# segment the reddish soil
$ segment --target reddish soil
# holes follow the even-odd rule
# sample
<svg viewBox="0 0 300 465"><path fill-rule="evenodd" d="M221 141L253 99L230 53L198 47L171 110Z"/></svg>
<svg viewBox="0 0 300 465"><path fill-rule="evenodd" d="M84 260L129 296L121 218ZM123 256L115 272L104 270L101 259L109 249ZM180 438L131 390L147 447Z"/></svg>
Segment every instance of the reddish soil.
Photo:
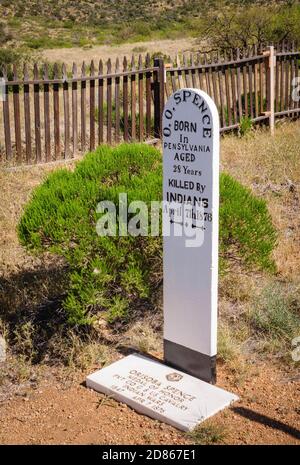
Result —
<svg viewBox="0 0 300 465"><path fill-rule="evenodd" d="M51 374L36 387L27 389L0 404L0 444L186 444L194 442L184 434L171 427L137 413L126 406L88 389L84 385L85 374L79 375L68 385L60 381ZM233 375L222 367L218 369L219 376L218 385L231 390L239 395L241 400L209 420L211 424L219 427L224 433L224 437L220 442L230 444L300 444L300 395L299 377L281 371L277 368L261 364L249 367L245 378L240 386L236 386Z"/></svg>

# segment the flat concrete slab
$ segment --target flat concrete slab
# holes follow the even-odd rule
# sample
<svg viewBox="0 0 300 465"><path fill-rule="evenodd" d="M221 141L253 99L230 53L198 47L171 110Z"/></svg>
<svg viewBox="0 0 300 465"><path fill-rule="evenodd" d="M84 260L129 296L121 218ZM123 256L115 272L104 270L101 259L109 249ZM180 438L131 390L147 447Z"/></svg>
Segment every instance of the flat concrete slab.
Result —
<svg viewBox="0 0 300 465"><path fill-rule="evenodd" d="M169 424L183 431L190 431L200 423L218 412L238 399L236 395L167 366L157 361L135 354L126 357L88 376L86 380L87 387L110 396L116 400L125 403L140 413Z"/></svg>

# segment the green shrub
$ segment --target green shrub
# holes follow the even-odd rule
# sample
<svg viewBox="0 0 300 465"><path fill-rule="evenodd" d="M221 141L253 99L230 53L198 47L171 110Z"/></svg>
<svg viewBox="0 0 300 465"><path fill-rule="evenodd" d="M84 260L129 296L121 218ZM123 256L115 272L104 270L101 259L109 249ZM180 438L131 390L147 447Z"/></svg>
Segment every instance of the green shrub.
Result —
<svg viewBox="0 0 300 465"><path fill-rule="evenodd" d="M227 174L222 174L220 181L220 252L226 256L230 256L231 252L237 248L244 258L249 264L255 264L264 269L274 271L275 265L271 255L273 249L276 242L276 232L272 224L265 200L254 197L250 190L246 188Z"/></svg>
<svg viewBox="0 0 300 465"><path fill-rule="evenodd" d="M8 66L10 70L10 73L9 78L12 79L12 74L11 69L13 64L17 65L19 69L22 69L23 65L25 62L30 63L31 58L29 53L24 49L20 49L14 48L15 49L7 48L3 48L3 46L0 50L0 69L3 67Z"/></svg>
<svg viewBox="0 0 300 465"><path fill-rule="evenodd" d="M71 41L66 39L62 37L63 38L57 37L59 38L50 38L47 36L38 36L40 37L35 37L27 39L25 43L28 48L36 50L46 48L69 48L73 45Z"/></svg>
<svg viewBox="0 0 300 465"><path fill-rule="evenodd" d="M253 121L252 123L251 117L247 117L243 116L240 121L239 126L239 133L241 136L245 136L250 133L253 128Z"/></svg>
<svg viewBox="0 0 300 465"><path fill-rule="evenodd" d="M39 252L47 250L64 257L69 265L68 279L69 283L63 305L68 315L69 322L73 324L89 324L94 314L105 319L110 323L130 318L135 308L145 307L162 277L162 237L135 237L131 236L123 237L97 236L96 225L99 215L96 211L97 204L102 200L109 200L118 205L119 193L128 193L128 203L134 200L142 200L149 205L152 200L162 200L162 178L161 155L156 149L144 144L123 144L115 148L102 146L79 162L73 172L63 169L58 170L49 175L45 182L35 190L18 226L18 231L21 242L30 250ZM275 233L265 203L261 200L255 199L251 193L227 175L221 175L220 243L221 252L225 257L229 249L234 243L238 252L249 262L265 268L273 268L270 256L275 240Z"/></svg>

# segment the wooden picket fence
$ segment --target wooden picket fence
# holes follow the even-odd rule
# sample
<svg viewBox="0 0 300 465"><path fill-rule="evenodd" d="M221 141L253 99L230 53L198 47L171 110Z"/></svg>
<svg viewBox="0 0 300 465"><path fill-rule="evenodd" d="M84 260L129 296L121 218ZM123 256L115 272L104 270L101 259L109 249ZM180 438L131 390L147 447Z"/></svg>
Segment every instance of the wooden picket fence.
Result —
<svg viewBox="0 0 300 465"><path fill-rule="evenodd" d="M113 67L110 59L105 66L100 59L97 69L93 61L88 68L84 63L79 71L74 63L72 70L68 70L66 66L35 65L31 74L26 64L20 79L16 65L11 69L4 69L2 75L5 81L2 122L0 118L0 153L2 162L12 164L45 162L76 157L104 143L117 144L122 141L142 141L160 137L162 114L165 100L175 91L184 87L193 87L202 89L212 97L219 111L221 132L237 129L245 118L255 123L267 122L273 131L275 118L284 117L298 118L300 114L300 102L293 98L294 82L300 75L300 49L294 44L282 44L277 46L231 50L230 54L208 53L193 53L176 59L172 64L160 58L156 59L152 63L148 54L143 60L141 54L136 61L134 55L129 62L125 56L121 66L118 58Z"/></svg>

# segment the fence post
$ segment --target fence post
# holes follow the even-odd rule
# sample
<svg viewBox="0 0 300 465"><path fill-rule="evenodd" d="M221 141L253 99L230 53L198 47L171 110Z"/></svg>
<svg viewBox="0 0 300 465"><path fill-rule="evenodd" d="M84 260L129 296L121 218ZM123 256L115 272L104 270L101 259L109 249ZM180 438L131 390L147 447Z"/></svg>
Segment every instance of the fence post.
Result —
<svg viewBox="0 0 300 465"><path fill-rule="evenodd" d="M10 115L9 98L8 75L7 69L5 66L3 69L3 77L5 81L5 87L3 105L3 111L4 133L5 139L6 155L6 159L11 161L12 157L12 147L11 136Z"/></svg>
<svg viewBox="0 0 300 465"><path fill-rule="evenodd" d="M165 73L164 60L161 58L154 58L154 67L157 67L159 69L154 74L154 136L158 138L162 135L162 116L164 105L164 93Z"/></svg>
<svg viewBox="0 0 300 465"><path fill-rule="evenodd" d="M275 123L275 78L276 56L274 50L274 46L269 46L267 51L263 53L267 57L268 63L266 80L267 88L267 113L269 117L269 124L271 135L274 135Z"/></svg>

